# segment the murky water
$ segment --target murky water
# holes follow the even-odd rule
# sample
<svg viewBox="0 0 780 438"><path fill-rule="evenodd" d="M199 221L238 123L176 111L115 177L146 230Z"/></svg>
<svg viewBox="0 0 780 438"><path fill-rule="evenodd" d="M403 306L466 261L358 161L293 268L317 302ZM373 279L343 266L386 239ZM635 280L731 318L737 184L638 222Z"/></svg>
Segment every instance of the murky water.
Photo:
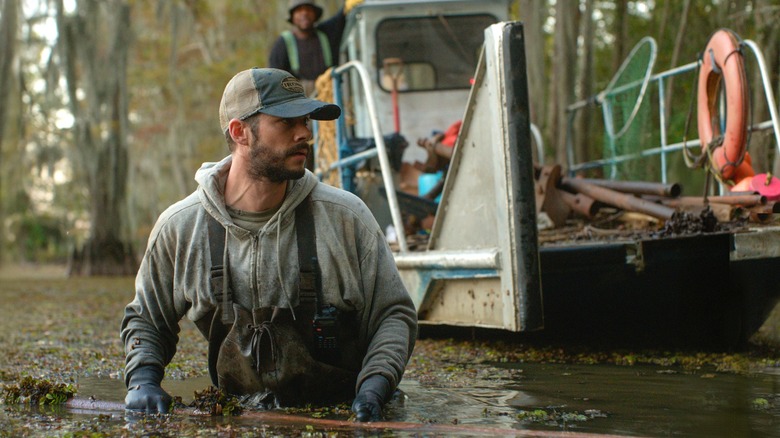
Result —
<svg viewBox="0 0 780 438"><path fill-rule="evenodd" d="M112 403L111 409L93 410L58 408L45 409L0 405L0 437L39 436L441 436L575 436L611 435L668 437L780 437L780 367L774 366L750 375L721 373L697 367L620 366L601 363L596 365L570 365L530 362L484 362L485 358L518 358L510 354L535 348L517 343L480 342L420 339L401 387L403 395L388 405L385 422L380 428L368 429L346 422L350 413L345 410L321 419L304 412L291 416L262 416L254 411L237 417L213 418L182 413L164 417L126 415L121 406L126 390L120 378L124 357L117 330L124 306L132 297L132 278L0 281L0 386L15 383L24 375L78 384L78 399L93 398ZM183 324L179 349L168 371L176 376L203 376L205 363L204 342L192 324ZM211 383L207 376L187 379L168 378L162 383L169 392L189 404L195 391L205 390ZM535 356L545 358L550 349L540 349ZM777 356L764 363L778 364Z"/></svg>
<svg viewBox="0 0 780 438"><path fill-rule="evenodd" d="M556 432L664 437L668 436L713 437L780 437L780 374L764 373L747 376L726 374L688 373L673 369L644 366L532 364L486 364L468 387L431 387L407 378L401 385L403 396L388 405L386 418L405 427L392 432L397 435L419 435L422 430L425 436L492 435L503 430L507 436L523 431ZM181 415L170 418L165 424L173 430L178 428L207 430L258 431L257 418L209 419ZM125 390L121 381L114 379L83 378L79 382L79 396L121 403ZM194 391L210 386L208 377L186 380L166 380L163 385L171 394L181 396L186 404L192 400ZM333 425L306 425L303 419L299 425L263 424L263 433L279 434L333 431ZM143 432L144 423L118 412L106 412L100 421L117 424L127 422L125 430ZM72 411L67 414L70 422L94 422L95 413ZM545 418L517 418L533 411L539 416L541 410L549 415ZM366 433L362 431L336 428L340 436ZM420 431L407 430L409 423L420 424Z"/></svg>

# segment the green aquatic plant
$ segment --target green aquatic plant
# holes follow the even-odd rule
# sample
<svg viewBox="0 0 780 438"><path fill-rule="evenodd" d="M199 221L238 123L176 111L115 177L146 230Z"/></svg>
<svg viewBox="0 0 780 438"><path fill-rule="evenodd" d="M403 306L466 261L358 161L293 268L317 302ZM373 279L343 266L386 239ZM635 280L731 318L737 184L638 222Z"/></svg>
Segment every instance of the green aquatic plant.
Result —
<svg viewBox="0 0 780 438"><path fill-rule="evenodd" d="M556 408L550 409L535 409L530 411L520 410L516 416L518 420L531 423L551 425L556 425L565 428L568 424L588 421L598 417L606 417L606 414L597 410L588 410L583 413L576 411L569 412L561 411Z"/></svg>
<svg viewBox="0 0 780 438"><path fill-rule="evenodd" d="M764 410L768 411L771 407L771 403L765 398L760 397L752 400L752 405L753 409L758 410Z"/></svg>
<svg viewBox="0 0 780 438"><path fill-rule="evenodd" d="M239 400L235 397L226 393L219 389L212 386L202 391L194 391L194 399L190 406L196 409L196 411L213 416L223 416L240 415L242 410Z"/></svg>
<svg viewBox="0 0 780 438"><path fill-rule="evenodd" d="M349 405L345 403L341 403L336 405L327 405L323 406L315 405L307 405L300 407L289 407L283 409L286 414L297 415L304 415L313 418L332 418L347 417L351 415L352 413Z"/></svg>
<svg viewBox="0 0 780 438"><path fill-rule="evenodd" d="M11 384L3 387L2 399L4 404L59 405L64 404L69 399L73 397L77 392L74 386L70 384L60 383L54 383L45 379L36 379L30 376L26 376L17 384Z"/></svg>

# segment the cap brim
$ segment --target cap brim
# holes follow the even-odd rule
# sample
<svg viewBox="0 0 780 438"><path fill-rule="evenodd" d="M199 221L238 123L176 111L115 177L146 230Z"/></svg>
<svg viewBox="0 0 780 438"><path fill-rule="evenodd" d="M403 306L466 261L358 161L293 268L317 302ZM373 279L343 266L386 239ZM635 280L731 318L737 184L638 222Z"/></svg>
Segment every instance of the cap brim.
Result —
<svg viewBox="0 0 780 438"><path fill-rule="evenodd" d="M307 116L314 120L336 120L341 114L341 110L339 106L313 99L307 98L300 98L263 108L259 112L270 115L283 118L293 118Z"/></svg>

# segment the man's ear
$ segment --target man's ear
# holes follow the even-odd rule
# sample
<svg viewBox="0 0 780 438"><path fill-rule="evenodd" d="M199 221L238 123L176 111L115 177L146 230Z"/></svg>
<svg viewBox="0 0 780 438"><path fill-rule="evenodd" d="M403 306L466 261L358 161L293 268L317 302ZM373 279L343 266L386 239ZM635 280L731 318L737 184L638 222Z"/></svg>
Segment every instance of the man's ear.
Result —
<svg viewBox="0 0 780 438"><path fill-rule="evenodd" d="M248 133L250 128L249 125L235 118L230 121L228 127L228 131L230 135L234 142L238 145L249 145L249 138Z"/></svg>

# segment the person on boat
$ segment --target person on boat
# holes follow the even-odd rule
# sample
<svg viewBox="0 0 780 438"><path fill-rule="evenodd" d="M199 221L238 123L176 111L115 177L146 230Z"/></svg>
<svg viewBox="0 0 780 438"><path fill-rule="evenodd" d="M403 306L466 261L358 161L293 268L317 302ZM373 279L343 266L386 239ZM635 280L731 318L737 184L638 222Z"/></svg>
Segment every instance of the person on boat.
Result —
<svg viewBox="0 0 780 438"><path fill-rule="evenodd" d="M339 47L346 22L344 7L340 8L333 16L318 24L324 10L312 0L290 0L288 9L289 15L288 22L293 25L292 29L284 31L273 44L268 61L268 67L290 71L303 83L307 95L311 95L314 90L315 80L330 67L336 64Z"/></svg>
<svg viewBox="0 0 780 438"><path fill-rule="evenodd" d="M165 368L176 352L180 321L186 314L209 341L208 367L213 383L226 392L258 406L289 406L350 401L358 421L376 421L400 381L415 344L417 325L416 309L402 281L380 227L364 203L351 193L323 184L305 166L311 133L310 120L336 120L342 112L338 106L306 97L301 82L287 71L254 67L236 74L227 84L219 108L219 121L231 154L217 163L204 163L196 173L197 191L166 209L155 223L137 276L135 298L126 306L120 330L126 353L125 380L127 386L126 409L151 413L169 411L171 397L161 386Z"/></svg>

